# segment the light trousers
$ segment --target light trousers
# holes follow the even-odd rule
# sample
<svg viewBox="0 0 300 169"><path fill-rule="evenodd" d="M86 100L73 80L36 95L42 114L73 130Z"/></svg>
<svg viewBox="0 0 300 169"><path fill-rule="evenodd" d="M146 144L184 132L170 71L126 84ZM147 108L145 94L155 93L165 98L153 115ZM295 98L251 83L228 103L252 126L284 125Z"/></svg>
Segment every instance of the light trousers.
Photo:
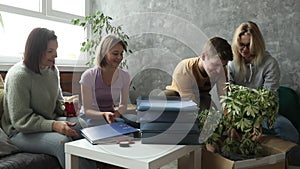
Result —
<svg viewBox="0 0 300 169"><path fill-rule="evenodd" d="M75 130L79 133L79 137L69 137L61 134L57 132L47 132L27 133L23 133L19 132L9 137L14 145L15 145L20 149L25 152L38 153L42 153L51 155L56 157L58 160L62 168L65 168L65 162L64 143L66 143L74 140L81 139L80 132L81 127L77 117L61 117L56 120L62 121L66 121L75 122L76 124L77 125L71 128ZM96 162L89 160L81 158L79 160L79 168L82 169L96 169Z"/></svg>

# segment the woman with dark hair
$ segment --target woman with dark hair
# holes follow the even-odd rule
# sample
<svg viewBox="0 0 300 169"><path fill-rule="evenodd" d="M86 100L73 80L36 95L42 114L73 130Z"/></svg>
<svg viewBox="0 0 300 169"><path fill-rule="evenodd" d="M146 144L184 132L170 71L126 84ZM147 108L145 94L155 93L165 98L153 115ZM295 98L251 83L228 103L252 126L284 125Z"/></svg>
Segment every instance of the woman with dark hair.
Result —
<svg viewBox="0 0 300 169"><path fill-rule="evenodd" d="M27 42L25 46L24 58L23 63L32 71L36 73L41 74L41 73L40 69L45 67L47 66L54 70L55 68L54 63L55 65L55 58L57 57L56 53L56 49L58 46L57 41L57 37L53 31L48 30L44 28L37 28L33 30L32 31L28 37ZM50 59L46 59L46 57L41 57L46 50L48 46L48 40L52 47L51 50L46 52L53 52L52 59L51 58L50 53L49 55ZM36 36L40 34L42 36Z"/></svg>
<svg viewBox="0 0 300 169"><path fill-rule="evenodd" d="M5 79L4 109L4 113L2 117L2 126L4 131L10 138L12 142L22 150L26 152L39 153L44 153L57 157L63 169L65 166L64 143L80 138L78 132L81 125L76 125L77 121L77 117L63 117L65 114L64 107L64 103L60 86L59 76L59 72L55 64L55 59L57 56L57 50L58 46L57 37L54 32L45 28L35 28L30 33L26 42L23 62L19 62L9 69ZM96 165L92 163L86 163L87 167L92 168Z"/></svg>

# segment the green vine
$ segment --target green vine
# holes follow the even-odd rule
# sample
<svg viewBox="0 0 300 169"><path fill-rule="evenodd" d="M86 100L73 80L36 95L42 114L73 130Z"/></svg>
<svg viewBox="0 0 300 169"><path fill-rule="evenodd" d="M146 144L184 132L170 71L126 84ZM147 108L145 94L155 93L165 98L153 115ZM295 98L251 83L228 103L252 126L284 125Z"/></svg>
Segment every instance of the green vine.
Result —
<svg viewBox="0 0 300 169"><path fill-rule="evenodd" d="M71 22L72 24L80 26L87 30L91 33L90 38L88 38L84 41L81 43L81 47L80 51L85 52L89 55L91 59L86 64L90 66L94 65L95 53L96 49L101 40L104 33L109 34L114 34L120 37L121 39L124 43L126 47L125 51L129 51L131 54L132 52L131 50L127 50L129 37L127 34L122 31L122 27L121 25L117 26L113 26L111 23L112 19L110 16L106 16L103 12L99 11L94 12L96 13L86 16L82 19L78 18L76 19L72 19ZM123 59L123 60L120 66L124 68L127 68L126 59Z"/></svg>

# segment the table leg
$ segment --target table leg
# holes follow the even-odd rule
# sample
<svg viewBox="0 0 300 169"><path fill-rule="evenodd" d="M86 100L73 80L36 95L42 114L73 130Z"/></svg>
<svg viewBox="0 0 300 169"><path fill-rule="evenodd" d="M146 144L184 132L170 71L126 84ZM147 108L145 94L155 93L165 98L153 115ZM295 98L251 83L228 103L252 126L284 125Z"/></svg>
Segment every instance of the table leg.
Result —
<svg viewBox="0 0 300 169"><path fill-rule="evenodd" d="M192 169L201 169L201 163L202 159L201 154L202 156L201 151L202 153L201 149L197 149L199 150L196 150L190 153L189 158L189 164L190 164L189 168Z"/></svg>
<svg viewBox="0 0 300 169"><path fill-rule="evenodd" d="M65 153L65 165L66 169L76 169L80 168L78 166L78 157L68 153Z"/></svg>
<svg viewBox="0 0 300 169"><path fill-rule="evenodd" d="M189 154L186 155L178 159L178 169L185 169L189 168Z"/></svg>
<svg viewBox="0 0 300 169"><path fill-rule="evenodd" d="M193 151L186 155L178 159L178 169L201 169L201 149Z"/></svg>

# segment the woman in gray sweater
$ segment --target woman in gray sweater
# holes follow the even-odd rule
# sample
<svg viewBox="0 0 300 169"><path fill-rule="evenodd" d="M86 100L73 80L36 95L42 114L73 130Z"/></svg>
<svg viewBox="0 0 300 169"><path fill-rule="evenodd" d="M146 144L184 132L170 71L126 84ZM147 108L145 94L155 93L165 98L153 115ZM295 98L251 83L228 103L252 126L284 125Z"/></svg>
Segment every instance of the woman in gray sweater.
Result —
<svg viewBox="0 0 300 169"><path fill-rule="evenodd" d="M24 59L10 68L6 76L4 91L5 89L4 100L4 112L1 121L3 129L10 138L12 142L22 150L27 152L48 154L57 157L63 169L65 166L64 143L80 137L78 133L80 126L76 117L63 117L65 113L64 108L64 103L60 86L59 76L59 72L55 64L55 59L57 56L57 47L58 49L57 37L54 32L44 28L36 28L31 31L28 37L25 48ZM94 168L95 164L87 163L85 168ZM82 161L81 164L85 165Z"/></svg>
<svg viewBox="0 0 300 169"><path fill-rule="evenodd" d="M272 57L265 49L265 45L263 37L258 27L254 22L248 21L249 22L242 23L236 30L234 34L232 43L233 61L228 64L228 77L230 83L256 89L263 88L269 90L278 96L277 89L279 88L280 72L279 66L275 58ZM299 137L298 133L296 129L290 121L286 118L278 114L277 118L273 126L272 130L274 135L279 137L285 140L291 141L297 143ZM267 128L267 124L263 124L262 127Z"/></svg>

